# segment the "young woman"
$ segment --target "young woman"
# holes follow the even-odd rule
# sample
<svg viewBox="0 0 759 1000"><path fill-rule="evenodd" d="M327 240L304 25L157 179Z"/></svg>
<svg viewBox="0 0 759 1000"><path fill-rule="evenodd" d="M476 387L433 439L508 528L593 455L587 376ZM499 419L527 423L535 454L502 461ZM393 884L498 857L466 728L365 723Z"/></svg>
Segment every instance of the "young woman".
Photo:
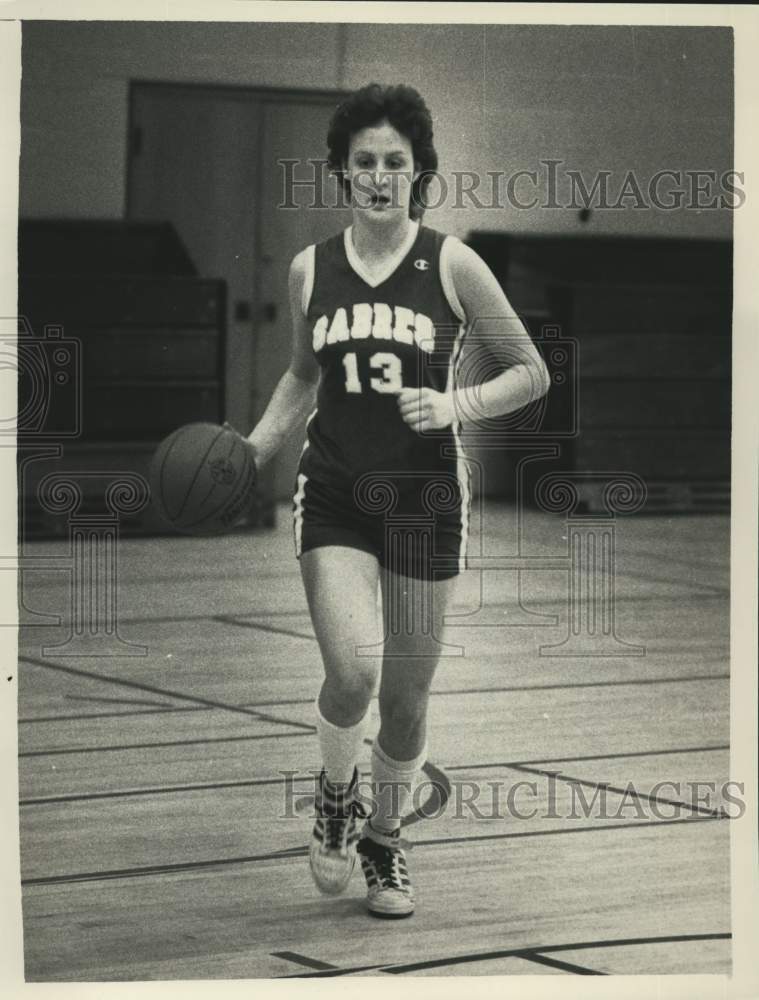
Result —
<svg viewBox="0 0 759 1000"><path fill-rule="evenodd" d="M288 282L294 335L291 362L249 439L259 468L269 460L304 416L311 414L295 483L294 512L295 549L326 674L314 709L323 765L318 787L310 860L313 877L323 893L339 893L346 887L358 853L367 882L369 912L375 916L406 917L414 911L414 898L400 841L401 818L409 809L415 775L426 759L426 716L429 691L439 656L439 638L457 574L464 566L469 500L468 475L458 439L461 412L492 417L520 408L548 391L545 365L488 267L465 243L421 224L427 187L437 167L431 116L421 96L410 87L370 85L354 93L336 110L328 134L329 162L351 199L352 225L294 257ZM464 333L476 319L494 361L493 377L472 389L457 389L454 372ZM358 800L356 762L362 747L378 672L380 728L372 747L372 805L369 819ZM378 587L382 600L384 634L379 655L366 655L377 640Z"/></svg>

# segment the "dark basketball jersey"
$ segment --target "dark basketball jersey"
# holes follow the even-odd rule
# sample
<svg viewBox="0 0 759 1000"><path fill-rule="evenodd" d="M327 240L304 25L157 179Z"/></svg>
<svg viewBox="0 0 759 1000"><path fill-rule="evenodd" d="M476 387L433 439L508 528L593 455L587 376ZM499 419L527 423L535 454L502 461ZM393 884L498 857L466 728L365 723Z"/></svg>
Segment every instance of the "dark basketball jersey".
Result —
<svg viewBox="0 0 759 1000"><path fill-rule="evenodd" d="M307 439L298 470L301 477L349 488L366 472L452 473L460 479L464 473L457 426L420 434L407 425L400 415L396 393L402 388L426 386L441 392L455 385L455 368L464 333L464 316L441 260L446 235L415 223L405 246L387 268L394 267L391 273L372 278L356 255L347 229L309 249L311 273L307 277L304 306L312 335L312 346L322 371L315 410L308 422Z"/></svg>

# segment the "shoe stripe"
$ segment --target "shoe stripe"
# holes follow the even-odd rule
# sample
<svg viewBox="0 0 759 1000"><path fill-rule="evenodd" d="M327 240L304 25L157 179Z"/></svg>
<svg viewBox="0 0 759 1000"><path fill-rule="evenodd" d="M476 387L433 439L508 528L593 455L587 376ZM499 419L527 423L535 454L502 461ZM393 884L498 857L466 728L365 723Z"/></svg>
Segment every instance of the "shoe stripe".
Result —
<svg viewBox="0 0 759 1000"><path fill-rule="evenodd" d="M354 793L358 778L358 772L355 768L350 784L346 786L340 786L334 785L327 780L325 772L321 771L316 797L318 805L324 805L346 812L354 800Z"/></svg>

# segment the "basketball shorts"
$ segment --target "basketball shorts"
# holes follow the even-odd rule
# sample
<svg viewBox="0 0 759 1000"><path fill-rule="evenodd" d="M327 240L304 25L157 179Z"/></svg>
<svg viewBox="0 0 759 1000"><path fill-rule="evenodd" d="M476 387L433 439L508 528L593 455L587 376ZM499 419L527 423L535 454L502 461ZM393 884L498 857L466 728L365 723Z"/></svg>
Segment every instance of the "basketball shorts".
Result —
<svg viewBox="0 0 759 1000"><path fill-rule="evenodd" d="M373 474L358 481L353 488L318 482L299 472L296 479L293 501L293 525L296 557L319 546L334 545L352 547L376 556L381 567L398 575L435 581L453 578L465 569L469 511L469 488L452 475L406 476Z"/></svg>

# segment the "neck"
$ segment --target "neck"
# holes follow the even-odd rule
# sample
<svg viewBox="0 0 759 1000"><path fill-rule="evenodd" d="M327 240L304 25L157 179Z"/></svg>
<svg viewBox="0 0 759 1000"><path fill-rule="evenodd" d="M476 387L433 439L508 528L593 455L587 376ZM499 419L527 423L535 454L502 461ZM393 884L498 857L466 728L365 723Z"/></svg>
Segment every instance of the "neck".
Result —
<svg viewBox="0 0 759 1000"><path fill-rule="evenodd" d="M413 222L410 217L406 216L388 225L374 225L365 221L360 213L354 216L352 230L352 239L355 250L362 258L383 257L391 255L399 249L407 238Z"/></svg>

